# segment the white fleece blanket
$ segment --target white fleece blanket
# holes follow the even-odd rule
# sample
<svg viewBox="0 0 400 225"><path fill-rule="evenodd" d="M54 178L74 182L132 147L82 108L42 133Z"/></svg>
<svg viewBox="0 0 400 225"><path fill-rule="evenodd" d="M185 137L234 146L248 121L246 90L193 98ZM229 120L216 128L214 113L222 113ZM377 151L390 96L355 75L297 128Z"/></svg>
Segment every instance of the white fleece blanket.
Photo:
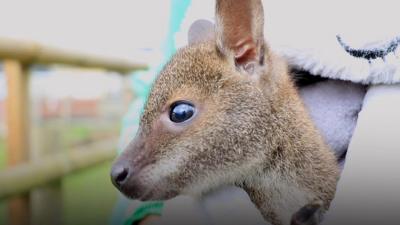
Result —
<svg viewBox="0 0 400 225"><path fill-rule="evenodd" d="M400 84L395 85L379 85L373 86L369 89L365 98L363 108L359 115L358 123L353 136L346 159L346 166L342 173L339 183L335 198L325 220L324 225L347 224L362 225L383 224L387 225L391 224L395 225L399 224L400 194L400 141L399 137L400 131Z"/></svg>
<svg viewBox="0 0 400 225"><path fill-rule="evenodd" d="M394 21L400 21L400 15L396 1L385 0L381 1L348 1L344 0L326 1L311 0L305 1L273 0L264 0L265 22L265 37L275 51L284 56L292 67L303 70L307 70L313 74L334 79L349 80L357 83L370 84L391 84L400 82L400 62L399 58L400 52L400 27ZM198 19L214 20L214 0L193 0L182 26L181 32L177 36L178 47L187 44L187 32L191 24Z"/></svg>

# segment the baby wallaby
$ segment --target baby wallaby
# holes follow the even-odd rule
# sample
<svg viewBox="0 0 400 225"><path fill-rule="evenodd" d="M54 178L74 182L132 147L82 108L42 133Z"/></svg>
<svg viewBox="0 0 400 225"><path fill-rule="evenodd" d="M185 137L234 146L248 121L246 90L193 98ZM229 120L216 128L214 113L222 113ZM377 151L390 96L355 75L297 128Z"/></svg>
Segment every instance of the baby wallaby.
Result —
<svg viewBox="0 0 400 225"><path fill-rule="evenodd" d="M113 166L111 174L114 185L128 197L141 200L166 200L181 194L190 194L197 195L225 185L235 185L244 189L266 220L274 224L317 224L322 213L327 210L335 192L339 172L335 157L330 151L312 123L288 74L286 63L272 52L264 40L263 29L263 8L260 0L217 0L215 35L208 41L192 44L178 51L161 72L153 87L141 119L139 131L134 139Z"/></svg>

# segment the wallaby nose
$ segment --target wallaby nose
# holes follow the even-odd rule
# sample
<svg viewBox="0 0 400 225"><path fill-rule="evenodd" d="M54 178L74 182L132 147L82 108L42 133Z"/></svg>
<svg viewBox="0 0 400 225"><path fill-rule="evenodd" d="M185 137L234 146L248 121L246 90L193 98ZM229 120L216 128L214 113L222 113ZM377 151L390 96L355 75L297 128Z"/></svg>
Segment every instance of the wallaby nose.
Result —
<svg viewBox="0 0 400 225"><path fill-rule="evenodd" d="M124 164L118 164L114 165L111 171L111 179L114 185L119 189L128 178L129 176L129 171L130 171L128 166Z"/></svg>

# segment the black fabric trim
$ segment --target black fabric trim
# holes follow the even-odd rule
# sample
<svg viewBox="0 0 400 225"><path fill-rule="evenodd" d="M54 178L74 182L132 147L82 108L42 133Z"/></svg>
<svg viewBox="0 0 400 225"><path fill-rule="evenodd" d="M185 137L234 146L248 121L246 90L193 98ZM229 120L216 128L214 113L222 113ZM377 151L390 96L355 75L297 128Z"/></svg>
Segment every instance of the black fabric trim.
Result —
<svg viewBox="0 0 400 225"><path fill-rule="evenodd" d="M382 58L381 59L385 60L385 57L390 53L394 53L399 45L400 43L400 36L395 38L388 42L375 47L370 48L358 49L353 48L346 44L339 35L336 36L338 43L342 46L344 50L352 56L358 58L364 58L368 60L370 63L372 59Z"/></svg>

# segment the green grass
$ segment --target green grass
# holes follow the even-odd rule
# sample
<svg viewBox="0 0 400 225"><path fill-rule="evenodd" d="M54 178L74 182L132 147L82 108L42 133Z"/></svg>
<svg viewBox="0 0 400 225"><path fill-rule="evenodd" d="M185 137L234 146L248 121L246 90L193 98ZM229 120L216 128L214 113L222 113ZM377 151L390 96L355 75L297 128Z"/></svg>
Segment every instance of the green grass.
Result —
<svg viewBox="0 0 400 225"><path fill-rule="evenodd" d="M6 217L6 207L5 202L0 202L0 225L3 225L7 224Z"/></svg>
<svg viewBox="0 0 400 225"><path fill-rule="evenodd" d="M65 131L63 133L63 139L64 143L72 144L82 142L82 141L90 139L92 134L94 133L91 128L90 128L86 126L78 125L71 125L73 126L66 127Z"/></svg>
<svg viewBox="0 0 400 225"><path fill-rule="evenodd" d="M111 162L109 162L73 175L67 176L63 181L63 197L64 209L63 213L65 225L90 225L88 224L104 225L109 224L111 213L117 199L117 191L112 185L109 178L109 170L111 166Z"/></svg>
<svg viewBox="0 0 400 225"><path fill-rule="evenodd" d="M89 143L105 137L114 136L118 135L120 130L120 124L115 122L92 120L94 121L72 121L68 122L57 120L51 120L34 127L35 137L39 139L39 144L46 148L69 149L75 146Z"/></svg>
<svg viewBox="0 0 400 225"><path fill-rule="evenodd" d="M6 162L6 158L5 145L4 139L0 137L0 170L4 168Z"/></svg>
<svg viewBox="0 0 400 225"><path fill-rule="evenodd" d="M6 160L5 151L5 143L3 138L1 136L0 139L0 170L2 170L4 168ZM6 207L4 202L0 202L0 225L6 224Z"/></svg>

